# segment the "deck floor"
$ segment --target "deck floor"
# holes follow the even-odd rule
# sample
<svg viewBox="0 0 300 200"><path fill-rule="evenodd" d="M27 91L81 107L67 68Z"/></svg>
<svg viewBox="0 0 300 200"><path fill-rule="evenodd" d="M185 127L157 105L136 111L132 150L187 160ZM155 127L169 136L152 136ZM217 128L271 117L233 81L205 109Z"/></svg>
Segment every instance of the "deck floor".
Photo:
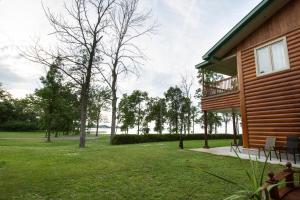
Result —
<svg viewBox="0 0 300 200"><path fill-rule="evenodd" d="M190 150L199 152L210 153L210 154L226 156L237 157L234 151L230 151L230 146L225 146L227 147L219 147L211 148L207 149L203 148L190 149ZM241 153L238 153L239 157L242 159L249 159L249 155L250 156L252 160L256 160L260 162L265 162L265 158L262 151L261 156L261 157L262 158L258 159L258 151L255 149L247 149L240 147ZM270 160L267 161L272 164L276 164L285 165L288 161L292 163L293 167L300 168L300 161L298 157L297 159L297 164L294 164L294 162L292 159L288 160L285 157L285 155L282 155L282 161L281 163L279 159L277 159L274 153L272 153L272 157L270 162Z"/></svg>

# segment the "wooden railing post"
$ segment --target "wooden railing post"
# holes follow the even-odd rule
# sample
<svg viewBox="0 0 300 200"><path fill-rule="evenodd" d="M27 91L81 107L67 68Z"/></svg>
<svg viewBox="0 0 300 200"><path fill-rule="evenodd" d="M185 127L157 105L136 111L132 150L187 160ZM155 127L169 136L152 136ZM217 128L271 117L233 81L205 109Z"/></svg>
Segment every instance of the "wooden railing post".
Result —
<svg viewBox="0 0 300 200"><path fill-rule="evenodd" d="M284 169L284 172L288 172L290 174L285 177L286 187L293 188L295 187L294 182L294 175L292 167L292 164L289 162L287 162L286 167L286 169Z"/></svg>
<svg viewBox="0 0 300 200"><path fill-rule="evenodd" d="M270 189L269 193L272 200L280 200L279 192L278 187L279 186L274 186L274 187ZM269 179L265 182L269 185L274 185L278 183L279 182L275 179L274 174L272 171L268 173Z"/></svg>

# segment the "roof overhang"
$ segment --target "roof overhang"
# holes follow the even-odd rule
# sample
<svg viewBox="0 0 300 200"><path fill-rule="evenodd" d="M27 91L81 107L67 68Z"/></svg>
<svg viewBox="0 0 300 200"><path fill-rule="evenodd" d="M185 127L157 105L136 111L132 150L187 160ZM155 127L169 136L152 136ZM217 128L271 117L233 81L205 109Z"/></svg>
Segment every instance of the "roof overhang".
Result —
<svg viewBox="0 0 300 200"><path fill-rule="evenodd" d="M196 68L201 68L206 66L212 63L216 60L222 60L222 58L254 31L271 17L280 9L291 0L264 0L259 4L247 15L236 25L220 40L202 57L205 61L197 65L196 64Z"/></svg>
<svg viewBox="0 0 300 200"><path fill-rule="evenodd" d="M197 65L196 66L197 69L202 68L210 69L210 70L215 72L218 73L230 76L234 76L237 75L237 69L236 64L237 66L236 59L236 54L229 56L221 60L216 61L212 62L205 61Z"/></svg>

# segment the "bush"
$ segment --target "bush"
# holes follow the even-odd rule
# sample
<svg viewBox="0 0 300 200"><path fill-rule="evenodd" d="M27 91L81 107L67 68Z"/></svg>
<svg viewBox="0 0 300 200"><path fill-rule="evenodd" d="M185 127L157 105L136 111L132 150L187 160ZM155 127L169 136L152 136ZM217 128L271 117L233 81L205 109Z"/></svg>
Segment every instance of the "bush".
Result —
<svg viewBox="0 0 300 200"><path fill-rule="evenodd" d="M132 144L141 143L154 142L173 141L178 141L180 136L179 134L161 134L163 135L158 134L154 134L136 135L123 134L119 135L115 135L112 140L112 144L114 145L127 144ZM210 134L212 135L208 135L208 139L232 139L234 135L226 134ZM191 134L187 135L183 135L183 139L186 140L204 140L204 134Z"/></svg>

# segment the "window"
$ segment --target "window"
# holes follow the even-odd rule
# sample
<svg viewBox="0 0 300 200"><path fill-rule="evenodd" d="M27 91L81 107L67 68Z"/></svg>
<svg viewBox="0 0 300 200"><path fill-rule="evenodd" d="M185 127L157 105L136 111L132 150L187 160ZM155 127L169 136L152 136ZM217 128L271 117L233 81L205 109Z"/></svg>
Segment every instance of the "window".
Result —
<svg viewBox="0 0 300 200"><path fill-rule="evenodd" d="M256 66L257 72L257 76L263 75L282 70L287 69L289 68L289 64L288 53L287 48L286 39L285 37L259 47L254 49L255 53Z"/></svg>

